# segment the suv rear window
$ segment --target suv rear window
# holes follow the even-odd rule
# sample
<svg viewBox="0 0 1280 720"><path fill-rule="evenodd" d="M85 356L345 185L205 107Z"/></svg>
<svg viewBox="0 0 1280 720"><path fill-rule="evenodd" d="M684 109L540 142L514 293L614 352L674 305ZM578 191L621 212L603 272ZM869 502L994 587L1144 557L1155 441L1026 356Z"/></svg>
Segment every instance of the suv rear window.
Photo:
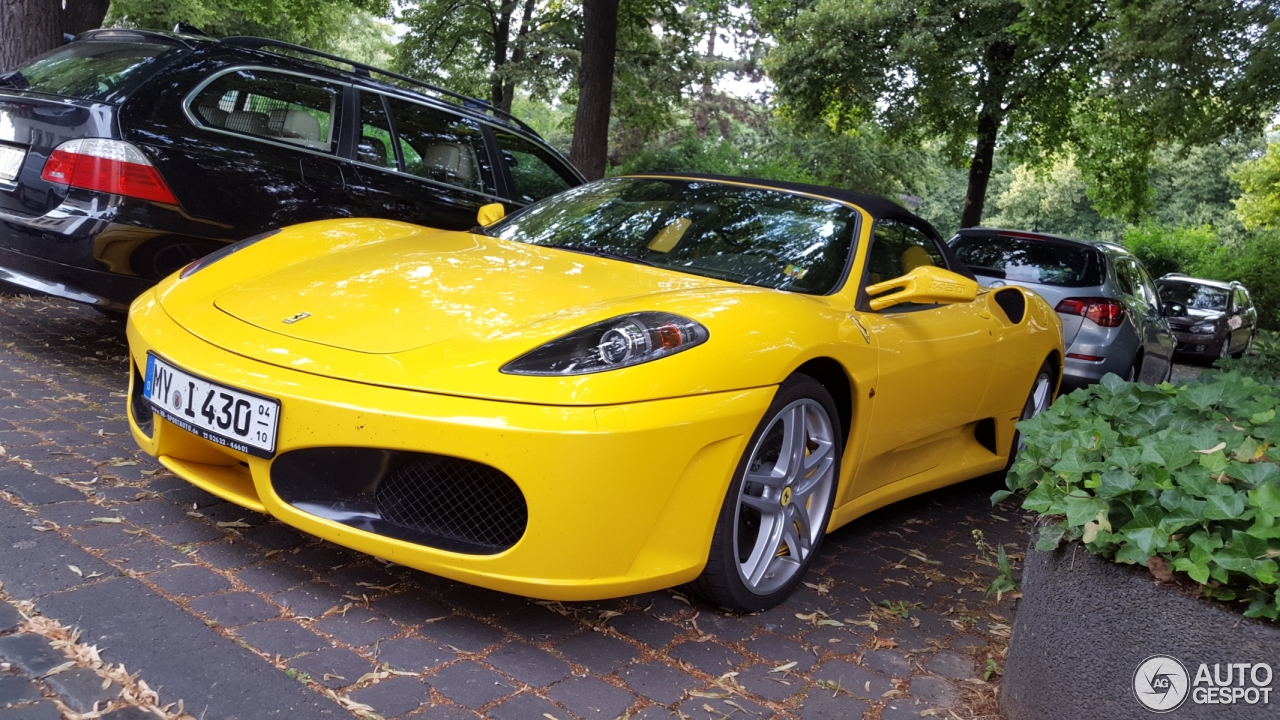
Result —
<svg viewBox="0 0 1280 720"><path fill-rule="evenodd" d="M1086 287L1102 285L1104 261L1100 251L1086 246L1032 239L1002 236L988 237L960 235L952 241L951 247L962 262L977 275L1061 287Z"/></svg>
<svg viewBox="0 0 1280 720"><path fill-rule="evenodd" d="M160 56L175 49L172 45L141 42L115 41L89 41L72 43L39 56L12 75L7 84L11 86L49 94L75 97L105 102L113 102L123 99L155 67Z"/></svg>

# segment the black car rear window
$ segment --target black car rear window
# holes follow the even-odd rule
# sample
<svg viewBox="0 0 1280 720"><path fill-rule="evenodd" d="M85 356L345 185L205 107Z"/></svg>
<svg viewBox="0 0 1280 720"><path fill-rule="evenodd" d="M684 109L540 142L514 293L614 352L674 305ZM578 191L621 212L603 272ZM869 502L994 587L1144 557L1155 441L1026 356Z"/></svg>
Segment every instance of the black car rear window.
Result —
<svg viewBox="0 0 1280 720"><path fill-rule="evenodd" d="M960 260L976 274L1019 282L1024 282L1063 287L1086 287L1102 285L1104 261L1100 251L1087 246L1033 239L1004 236L990 237L960 235L952 241L951 247Z"/></svg>
<svg viewBox="0 0 1280 720"><path fill-rule="evenodd" d="M175 49L173 45L132 41L89 41L72 43L39 56L10 75L6 84L11 87L56 95L74 97L106 102L121 100L155 67L160 56Z"/></svg>

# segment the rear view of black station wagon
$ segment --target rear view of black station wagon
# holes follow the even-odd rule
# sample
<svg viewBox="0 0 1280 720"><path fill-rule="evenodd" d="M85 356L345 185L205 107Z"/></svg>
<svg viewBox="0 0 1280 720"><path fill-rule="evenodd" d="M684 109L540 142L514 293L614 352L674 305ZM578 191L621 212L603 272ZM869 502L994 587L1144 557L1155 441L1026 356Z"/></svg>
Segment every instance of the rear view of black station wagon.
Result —
<svg viewBox="0 0 1280 720"><path fill-rule="evenodd" d="M0 76L0 282L121 311L134 297L163 277L219 247L283 225L339 217L389 218L445 229L469 229L482 205L502 202L508 212L582 182L581 175L529 127L489 105L371 67L302 48L257 38L213 39L133 30L98 30Z"/></svg>

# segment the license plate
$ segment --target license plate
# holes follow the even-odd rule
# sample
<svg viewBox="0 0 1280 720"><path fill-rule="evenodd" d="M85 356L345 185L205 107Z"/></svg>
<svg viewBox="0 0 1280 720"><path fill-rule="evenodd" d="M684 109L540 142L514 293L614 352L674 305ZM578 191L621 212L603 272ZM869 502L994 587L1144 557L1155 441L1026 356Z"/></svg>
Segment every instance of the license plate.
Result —
<svg viewBox="0 0 1280 720"><path fill-rule="evenodd" d="M9 146L0 145L0 180L7 181L11 181L16 178L20 169L25 156L25 150Z"/></svg>
<svg viewBox="0 0 1280 720"><path fill-rule="evenodd" d="M143 394L155 412L166 420L202 438L254 456L269 458L274 456L280 404L277 400L231 388L205 379L181 369L149 353L147 363Z"/></svg>

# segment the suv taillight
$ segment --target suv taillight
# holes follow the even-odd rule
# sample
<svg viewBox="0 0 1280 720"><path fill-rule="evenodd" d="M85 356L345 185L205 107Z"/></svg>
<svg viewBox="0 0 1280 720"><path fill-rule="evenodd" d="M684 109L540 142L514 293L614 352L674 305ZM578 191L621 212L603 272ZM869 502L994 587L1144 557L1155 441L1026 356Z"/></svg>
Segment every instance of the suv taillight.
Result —
<svg viewBox="0 0 1280 720"><path fill-rule="evenodd" d="M1055 310L1060 313L1081 316L1103 327L1117 327L1121 325L1125 316L1125 307L1117 301L1107 298L1068 298L1063 300L1056 306Z"/></svg>
<svg viewBox="0 0 1280 720"><path fill-rule="evenodd" d="M107 139L84 138L67 141L56 148L46 161L41 177L48 182L99 191L168 204L179 204L154 166L139 149L126 142Z"/></svg>

